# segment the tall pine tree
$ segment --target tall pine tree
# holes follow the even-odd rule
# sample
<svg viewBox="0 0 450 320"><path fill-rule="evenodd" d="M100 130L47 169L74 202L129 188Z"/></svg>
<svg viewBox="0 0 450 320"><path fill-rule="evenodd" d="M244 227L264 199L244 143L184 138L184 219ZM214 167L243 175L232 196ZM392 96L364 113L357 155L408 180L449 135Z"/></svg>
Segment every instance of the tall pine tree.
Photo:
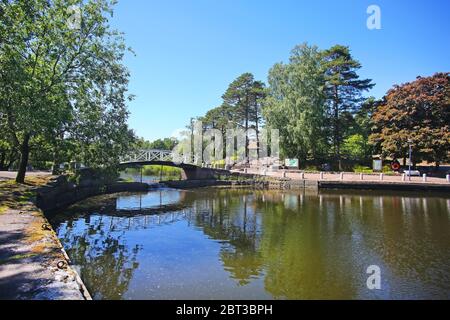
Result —
<svg viewBox="0 0 450 320"><path fill-rule="evenodd" d="M374 86L371 79L359 79L357 72L361 67L360 63L353 58L348 47L340 45L337 45L323 52L323 64L326 84L325 89L327 100L329 121L330 121L331 134L333 145L334 157L337 162L339 170L342 170L341 151L342 142L345 138L345 129L349 114L357 112L361 104L364 100L361 93L368 90Z"/></svg>
<svg viewBox="0 0 450 320"><path fill-rule="evenodd" d="M254 80L253 74L249 73L244 73L231 83L223 96L224 105L232 110L233 117L234 122L238 124L248 133L248 128L257 127L256 122L260 121L259 111L261 107L261 102L264 97L264 83ZM245 156L248 161L249 154L249 138L247 133L246 137L245 150Z"/></svg>

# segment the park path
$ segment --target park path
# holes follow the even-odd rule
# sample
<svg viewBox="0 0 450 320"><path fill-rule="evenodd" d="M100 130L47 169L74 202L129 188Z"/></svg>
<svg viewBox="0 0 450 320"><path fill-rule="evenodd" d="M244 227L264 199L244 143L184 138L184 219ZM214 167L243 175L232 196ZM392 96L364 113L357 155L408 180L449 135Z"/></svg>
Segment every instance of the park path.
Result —
<svg viewBox="0 0 450 320"><path fill-rule="evenodd" d="M18 185L9 180L0 182L0 300L52 300L56 299L63 300L85 300L82 291L86 291L76 272L69 266L67 257L55 233L42 212L30 200L33 194L33 189L44 183L49 178L34 174L32 179L28 176L27 185Z"/></svg>
<svg viewBox="0 0 450 320"><path fill-rule="evenodd" d="M286 173L282 170L275 171L260 169L250 168L246 170L248 174L254 174L264 176L280 178L287 178L295 180L302 180L304 179L314 181L342 181L357 182L355 181L364 182L364 181L371 182L377 182L398 183L405 184L409 183L420 184L450 184L445 178L427 177L425 182L422 177L414 176L410 179L406 176L404 182L402 175L383 175L381 179L380 174L363 174L362 176L358 173L344 173L341 180L341 173L323 173L323 179L319 173L302 173L298 171L286 171ZM235 171L239 173L243 171Z"/></svg>
<svg viewBox="0 0 450 320"><path fill-rule="evenodd" d="M0 181L11 180L16 178L17 172L9 171L0 171ZM42 171L34 171L30 172L27 172L26 175L28 177L36 177L51 176L51 173Z"/></svg>

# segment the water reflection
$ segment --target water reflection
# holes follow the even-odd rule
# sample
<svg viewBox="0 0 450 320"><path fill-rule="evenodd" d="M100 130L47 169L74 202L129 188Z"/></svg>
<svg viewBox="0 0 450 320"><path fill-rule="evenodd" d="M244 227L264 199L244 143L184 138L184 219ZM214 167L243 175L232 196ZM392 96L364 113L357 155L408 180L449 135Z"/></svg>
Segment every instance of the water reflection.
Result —
<svg viewBox="0 0 450 320"><path fill-rule="evenodd" d="M370 193L328 193L211 189L192 191L163 190L142 194L131 194L97 198L78 205L51 219L72 260L82 268L82 278L97 299L212 299L258 299L377 298L450 298L450 243L449 200L446 196L426 197L415 195L392 196ZM366 288L366 268L374 263L382 268L382 290L372 292Z"/></svg>
<svg viewBox="0 0 450 320"><path fill-rule="evenodd" d="M67 231L62 235L62 242L66 244L74 244L67 247L67 252L70 257L76 264L81 263L78 267L82 278L90 287L95 289L91 291L94 299L120 299L123 293L127 290L134 271L139 265L137 258L137 254L143 248L137 245L133 247L129 247L124 239L124 232L116 231L114 223L114 217L100 216L94 215L85 217L84 220L68 221L60 226Z"/></svg>
<svg viewBox="0 0 450 320"><path fill-rule="evenodd" d="M131 194L123 195L116 200L116 210L120 210L124 211L129 210L139 210L157 208L159 209L164 206L168 206L180 203L184 201L184 197L185 193L175 192L171 190L161 190L150 193Z"/></svg>

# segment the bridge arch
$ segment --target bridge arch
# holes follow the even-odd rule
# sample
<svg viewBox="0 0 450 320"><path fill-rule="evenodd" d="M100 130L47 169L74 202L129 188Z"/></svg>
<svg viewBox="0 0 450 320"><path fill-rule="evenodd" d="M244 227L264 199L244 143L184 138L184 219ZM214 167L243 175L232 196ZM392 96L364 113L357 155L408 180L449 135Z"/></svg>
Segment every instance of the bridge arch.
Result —
<svg viewBox="0 0 450 320"><path fill-rule="evenodd" d="M172 151L164 150L140 150L120 159L119 167L123 168L136 166L151 165L158 165L182 168L182 178L186 180L196 180L215 179L220 174L229 173L229 171L209 168L205 168L189 163L181 163L173 161L173 155Z"/></svg>

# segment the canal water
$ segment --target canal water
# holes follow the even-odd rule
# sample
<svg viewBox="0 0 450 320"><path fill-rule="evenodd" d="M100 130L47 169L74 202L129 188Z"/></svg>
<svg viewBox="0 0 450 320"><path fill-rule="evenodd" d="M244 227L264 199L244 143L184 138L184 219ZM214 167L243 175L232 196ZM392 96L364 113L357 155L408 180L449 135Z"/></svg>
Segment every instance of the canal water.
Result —
<svg viewBox="0 0 450 320"><path fill-rule="evenodd" d="M53 216L51 222L69 255L94 299L399 299L450 299L450 197L446 195L386 193L337 191L321 192L206 188L188 191L165 189L146 193L120 194L98 197L86 200ZM367 285L369 266L379 266L381 289L370 290Z"/></svg>

